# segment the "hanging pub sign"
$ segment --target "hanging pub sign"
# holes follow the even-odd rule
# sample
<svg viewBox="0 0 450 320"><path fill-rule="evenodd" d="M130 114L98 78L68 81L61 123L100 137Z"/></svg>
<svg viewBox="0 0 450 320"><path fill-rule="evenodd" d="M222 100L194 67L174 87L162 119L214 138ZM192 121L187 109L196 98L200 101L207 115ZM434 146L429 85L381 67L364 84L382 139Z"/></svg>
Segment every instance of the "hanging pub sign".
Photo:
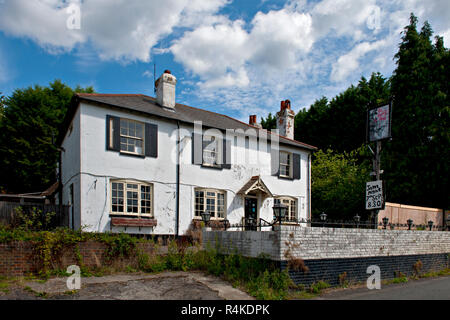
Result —
<svg viewBox="0 0 450 320"><path fill-rule="evenodd" d="M367 182L366 187L366 210L380 210L384 209L383 183L381 180L377 180L379 181L375 181Z"/></svg>
<svg viewBox="0 0 450 320"><path fill-rule="evenodd" d="M369 109L367 113L367 141L370 142L381 141L379 140L387 139L391 137L391 123L392 107L392 103L390 102L387 104L382 105Z"/></svg>

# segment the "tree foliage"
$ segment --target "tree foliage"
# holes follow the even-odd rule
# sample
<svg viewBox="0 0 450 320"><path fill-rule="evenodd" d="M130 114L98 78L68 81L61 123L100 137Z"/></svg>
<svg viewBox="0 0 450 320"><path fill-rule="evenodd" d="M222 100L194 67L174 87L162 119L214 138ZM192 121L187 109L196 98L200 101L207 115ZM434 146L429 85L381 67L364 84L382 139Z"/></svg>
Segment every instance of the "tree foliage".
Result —
<svg viewBox="0 0 450 320"><path fill-rule="evenodd" d="M358 214L363 217L365 214L365 183L369 180L370 163L366 161L360 161L361 158L367 158L367 154L364 148L362 147L349 153L337 153L329 149L325 151L321 150L315 153L314 159L312 163L311 173L312 177L311 187L312 199L312 213L313 217L318 218L321 212L325 212L331 220L336 220L350 218Z"/></svg>
<svg viewBox="0 0 450 320"><path fill-rule="evenodd" d="M350 151L360 147L365 141L365 128L366 110L369 105L374 105L389 100L390 90L390 81L385 78L379 73L373 73L368 81L365 77L362 77L357 86L353 85L335 97L330 101L325 97L315 101L308 110L304 109L297 113L295 120L295 136L296 140L303 141L323 149L331 148L331 149L339 152Z"/></svg>
<svg viewBox="0 0 450 320"><path fill-rule="evenodd" d="M450 109L449 93L450 73L448 69L450 60L450 54L448 49L444 48L442 37L436 37L434 45L431 39L433 32L429 23L425 22L420 32L417 31L417 18L411 13L410 24L404 29L399 50L395 56L397 67L392 77L392 94L394 98L392 141L386 144L386 149L383 154L382 163L385 167L388 195L389 199L396 202L444 208L448 208L449 192L450 125Z"/></svg>
<svg viewBox="0 0 450 320"><path fill-rule="evenodd" d="M56 171L58 160L58 153L55 141L61 125L74 92L93 92L93 88L89 87L84 89L79 86L74 90L64 84L60 80L56 80L47 87L37 86L15 90L11 96L6 98L4 102L4 114L0 122L0 163L1 173L0 188L9 193L21 193L43 191L56 181Z"/></svg>
<svg viewBox="0 0 450 320"><path fill-rule="evenodd" d="M276 124L276 117L269 113L269 114L266 119L262 117L261 121L261 125L263 129L269 130L276 129L277 125Z"/></svg>

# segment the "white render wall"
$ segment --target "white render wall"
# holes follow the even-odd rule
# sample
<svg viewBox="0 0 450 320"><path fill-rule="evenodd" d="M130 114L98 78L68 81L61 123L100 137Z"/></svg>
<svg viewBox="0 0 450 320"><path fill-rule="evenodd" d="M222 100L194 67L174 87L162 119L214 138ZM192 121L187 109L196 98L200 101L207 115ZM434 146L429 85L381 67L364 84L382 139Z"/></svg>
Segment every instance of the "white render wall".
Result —
<svg viewBox="0 0 450 320"><path fill-rule="evenodd" d="M80 110L78 109L74 116L70 127L72 131L68 130L68 131L62 144L62 147L65 151L61 153L61 161L62 165L61 176L63 186L62 195L62 202L67 205L70 204L73 206L74 218L73 224L76 229L80 228L81 224L81 219L80 215L81 209L80 188L81 188L79 171L80 172L80 115ZM74 203L70 203L70 185L73 185L74 191ZM72 217L70 217L70 225L72 225Z"/></svg>
<svg viewBox="0 0 450 320"><path fill-rule="evenodd" d="M176 205L176 149L177 127L175 122L150 116L146 117L139 114L81 103L79 112L80 163L73 163L68 158L72 147L66 148L67 155L63 158L63 166L64 177L77 170L80 188L74 190L81 204L75 209L81 217L80 224L90 231L104 232L110 230L110 179L125 179L141 181L153 184L154 214L158 225L154 228L130 228L116 227L111 230L117 232L174 235L175 231ZM195 187L220 189L227 191L227 217L232 224L241 222L244 212L243 197L236 194L252 176L259 175L274 196L289 196L297 199L299 218L307 218L307 204L308 152L282 145L280 149L301 154L301 180L280 179L271 175L270 151L264 146L260 146L260 150L246 150L251 160L259 155L260 161L249 165L248 160L239 157L246 153L244 143L238 140L238 145L232 144L233 165L231 169L219 170L192 164L192 136L193 126L182 124L180 132L181 138L180 195L180 217L179 234L184 234L192 221L194 213ZM122 155L117 152L106 150L106 115L118 116L158 125L158 158L142 158ZM258 200L260 217L268 221L272 220L272 211L273 199ZM64 194L68 193L68 186L64 186ZM68 145L69 141L64 141Z"/></svg>

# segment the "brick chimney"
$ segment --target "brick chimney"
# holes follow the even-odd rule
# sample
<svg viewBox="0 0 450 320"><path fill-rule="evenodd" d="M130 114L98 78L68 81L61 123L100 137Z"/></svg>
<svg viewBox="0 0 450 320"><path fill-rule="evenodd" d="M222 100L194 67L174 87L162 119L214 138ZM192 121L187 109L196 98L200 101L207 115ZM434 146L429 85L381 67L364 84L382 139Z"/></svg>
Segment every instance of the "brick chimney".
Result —
<svg viewBox="0 0 450 320"><path fill-rule="evenodd" d="M284 100L286 101L281 101L281 107L280 111L276 113L277 128L279 131L280 135L290 139L294 139L294 120L295 114L293 110L291 110L291 105L290 100Z"/></svg>
<svg viewBox="0 0 450 320"><path fill-rule="evenodd" d="M257 116L255 115L250 115L249 118L249 125L260 128L262 128L261 124L257 123Z"/></svg>
<svg viewBox="0 0 450 320"><path fill-rule="evenodd" d="M175 76L173 76L169 70L165 70L163 74L157 79L155 83L156 93L156 99L158 104L163 107L171 109L175 108L175 92L177 80Z"/></svg>

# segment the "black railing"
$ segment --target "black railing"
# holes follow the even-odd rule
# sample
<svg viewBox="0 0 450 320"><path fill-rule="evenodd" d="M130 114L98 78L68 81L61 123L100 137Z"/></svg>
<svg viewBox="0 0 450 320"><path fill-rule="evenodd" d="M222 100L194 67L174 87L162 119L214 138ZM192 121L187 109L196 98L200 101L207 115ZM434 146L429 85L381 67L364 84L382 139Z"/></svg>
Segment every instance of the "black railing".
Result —
<svg viewBox="0 0 450 320"><path fill-rule="evenodd" d="M328 219L324 221L319 219L296 219L293 218L289 219L283 219L280 225L302 225L310 227L342 228L376 229L380 228L390 230L423 230L430 231L430 225L418 224L414 224L408 225L407 223L403 224L395 224L389 223L385 225L381 222L367 221L341 220L330 220ZM256 231L267 230L263 228L269 228L280 223L280 221L275 219L271 223L261 218L257 220L251 219L243 219L242 223L229 225L227 229L240 229L250 231ZM439 226L431 225L431 231L443 231L448 230L448 226Z"/></svg>

